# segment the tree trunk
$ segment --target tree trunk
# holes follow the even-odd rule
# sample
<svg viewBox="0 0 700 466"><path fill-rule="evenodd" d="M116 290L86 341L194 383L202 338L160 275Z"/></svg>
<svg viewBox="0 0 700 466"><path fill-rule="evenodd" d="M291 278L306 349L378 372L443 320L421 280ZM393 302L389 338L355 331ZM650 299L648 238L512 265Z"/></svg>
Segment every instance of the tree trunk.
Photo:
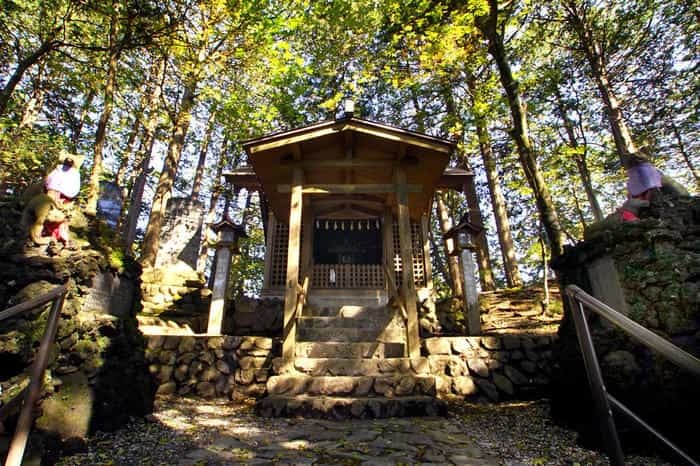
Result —
<svg viewBox="0 0 700 466"><path fill-rule="evenodd" d="M127 140L126 145L121 157L119 166L115 176L115 185L122 186L127 172L131 155L134 154L134 147L139 133L141 129L141 119L143 115L143 109L139 108L134 117L134 121Z"/></svg>
<svg viewBox="0 0 700 466"><path fill-rule="evenodd" d="M596 222L601 222L604 218L603 213L593 189L589 170L586 161L586 146L581 153L576 149L574 158L592 213ZM570 147L577 149L580 147L574 130L574 125L568 116L561 94L558 88L556 89L557 109L562 119Z"/></svg>
<svg viewBox="0 0 700 466"><path fill-rule="evenodd" d="M691 158L686 149L684 144L679 130L676 124L672 120L671 124L677 143L679 150L695 181L696 185L696 191L700 191L700 175L697 169L691 160Z"/></svg>
<svg viewBox="0 0 700 466"><path fill-rule="evenodd" d="M59 43L53 40L46 40L33 52L28 56L21 60L0 93L0 116L5 115L10 99L11 95L16 87L22 79L25 73L29 68L37 63L47 54L58 47Z"/></svg>
<svg viewBox="0 0 700 466"><path fill-rule="evenodd" d="M499 73L500 80L505 90L514 126L511 135L516 143L521 164L528 182L532 190L541 219L547 233L553 257L557 257L563 253L564 245L564 238L559 219L543 176L536 162L535 156L529 138L525 106L521 99L518 82L514 78L506 54L503 39L497 31L497 19L498 11L497 0L489 0L490 11L488 17L480 17L477 22L479 28L488 41L488 50L495 60Z"/></svg>
<svg viewBox="0 0 700 466"><path fill-rule="evenodd" d="M88 114L93 100L95 96L95 91L92 89L90 89L81 108L80 114L77 121L75 125L72 129L71 139L72 149L76 151L82 132L85 120Z"/></svg>
<svg viewBox="0 0 700 466"><path fill-rule="evenodd" d="M145 103L143 108L147 118L143 125L143 132L139 150L135 157L134 164L136 168L137 177L132 188L128 208L128 212L123 235L128 252L135 239L137 224L148 174L155 137L155 133L159 118L156 106L161 94L161 88L159 83L164 71L164 60L158 60L151 66L151 75Z"/></svg>
<svg viewBox="0 0 700 466"><path fill-rule="evenodd" d="M222 143L211 190L211 194L209 202L209 208L204 221L204 237L200 251L197 264L197 270L201 272L205 270L209 247L207 241L207 232L210 226L214 221L216 217L216 207L222 194L223 188L220 183L228 149L228 140L224 139ZM211 274L213 277L213 267Z"/></svg>
<svg viewBox="0 0 700 466"><path fill-rule="evenodd" d="M118 36L118 22L119 2L115 2L110 25L109 52L108 70L104 90L104 106L98 124L95 137L95 143L92 167L89 178L85 213L89 215L96 215L97 211L97 204L100 192L100 178L102 174L103 166L103 153L106 137L107 128L113 107L118 63L121 52L121 47L117 44Z"/></svg>
<svg viewBox="0 0 700 466"><path fill-rule="evenodd" d="M473 238L476 249L476 253L480 283L481 287L483 291L490 291L496 288L494 280L493 273L488 244L485 232L483 230ZM483 227L483 216L479 205L477 192L473 180L463 186L463 192L467 201L469 219L471 223L477 226ZM448 114L457 120L458 114L451 89L445 86L443 93ZM465 169L470 169L470 164L467 155L462 152L457 155ZM453 138L459 140L463 140L463 129L460 131L454 131ZM452 127L460 127L455 125Z"/></svg>
<svg viewBox="0 0 700 466"><path fill-rule="evenodd" d="M619 159L626 169L636 164L634 157L640 157L625 122L616 96L609 79L604 54L600 44L594 36L592 28L585 18L586 14L573 0L563 3L567 13L567 20L578 38L589 65L591 75L598 89L600 97L604 104Z"/></svg>
<svg viewBox="0 0 700 466"><path fill-rule="evenodd" d="M206 158L210 142L214 129L216 111L212 109L208 117L207 127L200 146L198 162L196 167L192 190L190 197L192 201L197 201L199 198L201 187L205 166Z"/></svg>
<svg viewBox="0 0 700 466"><path fill-rule="evenodd" d="M145 266L154 267L160 241L160 234L167 204L171 196L171 190L174 182L186 135L189 129L192 109L195 103L195 83L187 82L174 125L172 134L157 187L154 196L148 225L142 247L141 263Z"/></svg>
<svg viewBox="0 0 700 466"><path fill-rule="evenodd" d="M46 86L44 85L43 68L41 65L34 81L32 96L30 98L24 108L18 125L18 129L28 128L33 126L43 105L46 94Z"/></svg>
<svg viewBox="0 0 700 466"><path fill-rule="evenodd" d="M447 259L449 272L453 290L454 297L464 297L460 269L457 256L448 254L455 250L454 239L443 239L443 245ZM452 222L450 218L449 213L444 201L443 193L436 191L435 196L438 214L441 229L443 236L452 226Z"/></svg>
<svg viewBox="0 0 700 466"><path fill-rule="evenodd" d="M482 118L476 118L476 130L480 151L484 165L496 226L497 233L503 260L505 276L508 287L522 286L522 280L520 276L505 201L498 178L497 165L492 149L489 135Z"/></svg>
<svg viewBox="0 0 700 466"><path fill-rule="evenodd" d="M445 283L452 289L453 286L449 272L448 272L442 259L442 254L440 254L440 249L435 239L435 237L432 226L429 230L429 238L431 246L431 254L433 262L438 273L442 276Z"/></svg>
<svg viewBox="0 0 700 466"><path fill-rule="evenodd" d="M492 291L496 289L490 257L488 244L485 231L482 229L480 233L474 236L473 240L476 247L476 253L481 289L484 291ZM471 182L466 183L462 189L467 200L469 217L469 221L476 226L483 228L484 225L481 210L478 203L478 197L473 179ZM464 157L466 168L470 168L466 162L466 157Z"/></svg>

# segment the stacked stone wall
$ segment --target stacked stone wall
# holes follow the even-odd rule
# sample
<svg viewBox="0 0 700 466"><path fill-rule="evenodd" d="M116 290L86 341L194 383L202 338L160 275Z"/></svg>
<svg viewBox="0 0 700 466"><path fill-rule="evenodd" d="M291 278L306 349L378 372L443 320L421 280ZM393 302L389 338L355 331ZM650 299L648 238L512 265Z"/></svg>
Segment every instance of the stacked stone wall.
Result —
<svg viewBox="0 0 700 466"><path fill-rule="evenodd" d="M624 223L607 221L587 229L585 241L567 249L555 264L562 285L575 284L630 318L697 357L700 356L700 198L655 195L649 208L641 210L639 221ZM682 415L694 420L700 413L698 398L700 382L654 352L598 318L591 318L589 322L607 389L614 396L630 407L641 417L677 442L695 445L694 436L676 420ZM568 307L560 327L553 382L553 414L578 427L585 434L595 435L597 427L573 322ZM573 397L582 401L575 404L569 403Z"/></svg>
<svg viewBox="0 0 700 466"><path fill-rule="evenodd" d="M213 337L205 336L148 335L146 355L149 362L149 370L158 387L157 393L162 394L194 395L209 398L219 397L232 399L240 396L251 397L259 397L265 394L265 385L270 374L273 358L282 351L278 340L262 337L220 336Z"/></svg>
<svg viewBox="0 0 700 466"><path fill-rule="evenodd" d="M482 337L434 337L423 341L423 351L428 360L428 374L436 376L436 389L439 396L445 397L456 396L476 401L497 401L511 399L531 399L547 396L551 366L553 337L486 336ZM228 398L243 396L260 397L264 395L267 380L273 373L273 359L281 355L281 346L278 339L258 337L224 336L217 337L197 336L151 335L147 337L146 356L149 362L149 370L158 387L158 393Z"/></svg>
<svg viewBox="0 0 700 466"><path fill-rule="evenodd" d="M511 399L532 399L548 396L548 389L550 381L553 337L545 336L530 337L526 336L504 335L499 336L465 337L439 337L429 338L423 341L423 352L427 355L431 374L436 376L436 387L439 396L457 396L475 400L496 401Z"/></svg>

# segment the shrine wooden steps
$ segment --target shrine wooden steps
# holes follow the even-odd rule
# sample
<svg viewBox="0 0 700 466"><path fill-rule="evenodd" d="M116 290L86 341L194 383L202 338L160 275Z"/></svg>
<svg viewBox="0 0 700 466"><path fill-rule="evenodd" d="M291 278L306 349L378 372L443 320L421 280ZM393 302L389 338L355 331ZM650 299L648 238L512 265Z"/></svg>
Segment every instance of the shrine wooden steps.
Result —
<svg viewBox="0 0 700 466"><path fill-rule="evenodd" d="M273 373L267 383L268 396L257 403L257 410L260 415L271 417L307 417L337 419L446 415L446 404L435 398L436 390L435 377L429 374L427 358L406 358L406 336L405 324L392 307L341 306L334 308L306 307L297 321L297 339L294 363L285 365L281 357L273 360Z"/></svg>

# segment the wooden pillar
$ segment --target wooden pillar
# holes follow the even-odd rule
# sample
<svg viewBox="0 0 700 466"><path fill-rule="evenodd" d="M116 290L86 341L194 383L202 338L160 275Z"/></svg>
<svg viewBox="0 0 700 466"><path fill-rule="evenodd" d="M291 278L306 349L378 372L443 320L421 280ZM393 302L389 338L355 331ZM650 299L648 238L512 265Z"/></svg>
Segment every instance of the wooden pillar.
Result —
<svg viewBox="0 0 700 466"><path fill-rule="evenodd" d="M411 231L408 202L408 194L406 188L406 177L404 172L401 168L397 168L395 174L395 180L397 187L398 222L400 245L400 254L402 262L402 291L405 303L407 314L407 334L408 354L410 358L420 358L420 351L419 328L417 309L417 297L413 274L413 261Z"/></svg>
<svg viewBox="0 0 700 466"><path fill-rule="evenodd" d="M302 218L303 234L301 252L301 277L309 276L310 278L313 252L313 240L314 234L313 213L310 207L309 198L308 196L303 199L304 206L303 207Z"/></svg>
<svg viewBox="0 0 700 466"><path fill-rule="evenodd" d="M384 211L383 216L383 229L382 233L384 253L384 261L389 273L394 274L395 272L394 257L395 254L393 240L393 217L391 208L387 206Z"/></svg>
<svg viewBox="0 0 700 466"><path fill-rule="evenodd" d="M271 272L273 259L273 253L275 237L277 229L277 222L273 212L269 210L267 223L268 227L267 233L265 254L264 259L264 274L263 289L269 289L271 286Z"/></svg>
<svg viewBox="0 0 700 466"><path fill-rule="evenodd" d="M302 181L303 176L301 168L294 168L292 176L292 186L290 200L290 208L287 265L283 328L283 358L285 365L293 363L296 343L296 319L295 312L297 304L299 277L300 244L302 211Z"/></svg>

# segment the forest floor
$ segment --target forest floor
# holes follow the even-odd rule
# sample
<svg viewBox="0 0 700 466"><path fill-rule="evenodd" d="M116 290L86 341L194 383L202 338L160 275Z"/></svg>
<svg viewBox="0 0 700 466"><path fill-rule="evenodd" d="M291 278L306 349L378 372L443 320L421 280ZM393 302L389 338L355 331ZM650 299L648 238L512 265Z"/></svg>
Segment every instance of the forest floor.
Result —
<svg viewBox="0 0 700 466"><path fill-rule="evenodd" d="M552 336L557 333L563 314L563 310L560 292L557 283L549 283L549 302L547 306L543 306L545 291L542 285L535 285L521 288L505 289L481 293L479 301L482 312L482 332L488 334L504 334Z"/></svg>
<svg viewBox="0 0 700 466"><path fill-rule="evenodd" d="M558 425L552 418L548 400L477 404L451 401L448 418L405 418L373 420L328 421L313 419L269 419L255 416L252 399L241 403L172 397L159 397L153 414L143 419L134 419L130 426L113 433L100 433L89 442L87 452L60 459L58 466L91 465L226 465L230 464L361 465L451 464L464 465L542 466L547 465L609 465L609 460L600 452L577 444L577 432ZM558 287L550 288L550 305L544 313L541 305L543 289L534 287L486 293L480 298L484 333L550 336L556 334L562 315ZM626 456L626 465L667 466L672 464L653 456Z"/></svg>

